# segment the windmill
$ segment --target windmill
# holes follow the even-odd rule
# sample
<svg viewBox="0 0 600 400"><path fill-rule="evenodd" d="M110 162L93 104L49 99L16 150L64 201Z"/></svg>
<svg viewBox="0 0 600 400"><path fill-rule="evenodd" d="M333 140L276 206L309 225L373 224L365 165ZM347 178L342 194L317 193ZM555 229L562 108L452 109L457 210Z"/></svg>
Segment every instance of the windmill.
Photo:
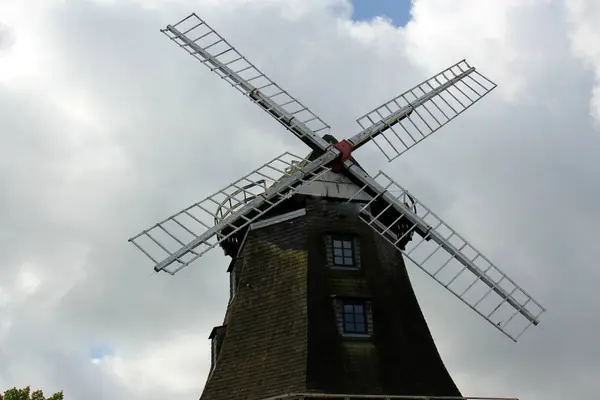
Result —
<svg viewBox="0 0 600 400"><path fill-rule="evenodd" d="M215 193L128 239L154 263L154 271L174 274L219 245L230 258L230 298L224 322L211 331L212 364L201 399L332 398L415 396L461 396L440 358L413 291L403 260L410 260L498 330L515 341L532 325L537 325L544 308L446 223L384 172L370 176L353 157L354 151L372 141L390 162L465 111L497 86L462 60L359 118L360 132L339 142L329 134L329 125L260 71L196 14L192 14L160 31L266 112L311 149L308 158L284 153Z"/></svg>

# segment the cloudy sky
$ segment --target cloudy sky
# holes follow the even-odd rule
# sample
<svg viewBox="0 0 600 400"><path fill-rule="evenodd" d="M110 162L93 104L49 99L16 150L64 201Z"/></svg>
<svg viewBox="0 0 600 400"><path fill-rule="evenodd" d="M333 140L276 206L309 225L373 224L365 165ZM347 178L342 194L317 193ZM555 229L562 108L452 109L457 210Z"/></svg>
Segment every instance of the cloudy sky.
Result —
<svg viewBox="0 0 600 400"><path fill-rule="evenodd" d="M530 329L516 345L411 266L417 293L445 363L465 396L511 396L534 400L595 397L600 390L600 311L597 227L600 222L600 53L600 4L595 0L416 0L391 7L389 2L357 2L355 13L349 0L0 0L0 388L30 385L50 391L64 389L67 399L194 399L200 395L209 366L209 329L221 322L228 296L227 260L216 250L175 276L151 274L151 263L126 241L134 233L211 193L285 150L304 155L308 148L164 37L159 29L195 11L276 81L302 100L333 127L332 133L341 139L359 131L354 119L463 57L500 86L452 124L389 165L374 148L364 147L355 155L371 173L384 169L439 214L548 308L540 328Z"/></svg>

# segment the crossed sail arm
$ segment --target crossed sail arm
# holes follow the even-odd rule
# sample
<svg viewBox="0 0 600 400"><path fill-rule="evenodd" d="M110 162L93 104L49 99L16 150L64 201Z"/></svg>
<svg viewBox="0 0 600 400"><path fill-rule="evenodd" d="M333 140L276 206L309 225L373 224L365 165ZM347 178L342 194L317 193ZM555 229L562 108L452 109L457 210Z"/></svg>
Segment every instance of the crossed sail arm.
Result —
<svg viewBox="0 0 600 400"><path fill-rule="evenodd" d="M192 14L175 24L167 26L162 32L200 62L259 106L320 155L312 162L287 153L271 161L220 191L170 217L133 237L129 240L155 263L155 270L173 274L218 245L226 241L294 194L299 186L320 176L341 153L320 136L330 127L325 122L260 71L196 14ZM352 176L362 184L360 192L366 192L372 199L360 212L361 219L429 275L498 329L515 341L530 325L537 325L544 308L520 287L430 210L384 173L372 177L348 159L344 164ZM390 162L441 128L482 98L497 86L463 60L366 114L357 120L363 130L348 140L357 148L372 140Z"/></svg>
<svg viewBox="0 0 600 400"><path fill-rule="evenodd" d="M323 166L335 158L338 153L328 152L312 162L286 152L224 188L132 237L128 240L154 262L155 271L165 271L172 275L237 233L287 199L291 197L304 182L316 179L328 169Z"/></svg>
<svg viewBox="0 0 600 400"><path fill-rule="evenodd" d="M360 192L366 192L374 198L361 209L360 216L363 221L394 246L408 259L502 332L515 341L532 325L538 325L540 316L545 310L542 306L495 265L434 213L383 172L371 177L355 166L351 166L349 171L364 184ZM420 236L408 240L415 233ZM415 206L409 207L409 202Z"/></svg>
<svg viewBox="0 0 600 400"><path fill-rule="evenodd" d="M216 74L254 102L309 146L314 149L324 150L330 145L318 135L324 134L330 127L318 116L274 82L250 62L204 21L194 13L173 25L169 25L161 31L172 40Z"/></svg>

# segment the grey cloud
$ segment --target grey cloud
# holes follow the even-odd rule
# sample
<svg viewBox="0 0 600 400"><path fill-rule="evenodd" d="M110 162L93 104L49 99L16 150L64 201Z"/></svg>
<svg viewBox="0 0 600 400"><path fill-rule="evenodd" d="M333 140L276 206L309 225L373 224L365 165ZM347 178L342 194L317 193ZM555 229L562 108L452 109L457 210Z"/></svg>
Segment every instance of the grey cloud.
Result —
<svg viewBox="0 0 600 400"><path fill-rule="evenodd" d="M285 150L300 154L308 151L273 121L162 36L157 29L195 10L267 73L333 125L333 134L344 138L357 130L353 119L426 77L401 50L405 42L401 31L368 44L352 44L336 30L334 15L319 13L293 21L281 18L278 7L246 5L233 13L204 5L173 5L168 11L139 9L131 3L109 6L70 2L49 15L48 47L60 61L60 77L70 84L65 93L75 88L91 94L102 124L96 126L67 122L50 98L30 90L0 91L0 188L1 282L13 282L24 262L34 263L44 280L38 292L11 306L14 323L0 347L0 385L29 384L31 378L50 388L64 388L69 398L137 398L130 388L89 362L86 346L94 340L109 341L120 354L142 353L148 344L167 342L182 331L204 335L221 321L227 300L226 259L216 250L176 276L149 276L151 263L126 242L127 237L208 194ZM498 92L391 165L386 165L373 147L361 149L356 156L371 173L382 167L461 232L550 309L543 319L543 330L532 329L515 345L415 269L411 268L419 298L447 364L465 394L545 399L595 395L599 385L588 377L599 368L594 339L600 332L597 316L594 229L598 222L598 140L586 111L592 77L570 58L557 10L543 10L548 14L514 15L521 23L509 34L523 56L517 68L530 83L524 96L509 104ZM92 155L106 157L118 150L125 159L82 175L76 173ZM162 389L139 398L194 398L202 388L208 358L192 391L174 394ZM545 35L535 36L523 26L533 18ZM200 357L209 344L200 340L193 351Z"/></svg>

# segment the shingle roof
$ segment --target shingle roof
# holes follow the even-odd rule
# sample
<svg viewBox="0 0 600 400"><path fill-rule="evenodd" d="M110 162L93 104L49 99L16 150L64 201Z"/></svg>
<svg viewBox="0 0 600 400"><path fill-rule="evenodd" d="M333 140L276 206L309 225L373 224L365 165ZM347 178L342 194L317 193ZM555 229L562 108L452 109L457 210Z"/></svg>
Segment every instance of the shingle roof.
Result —
<svg viewBox="0 0 600 400"><path fill-rule="evenodd" d="M243 247L233 265L239 278L236 294L230 302L226 316L226 333L215 368L208 378L202 400L254 400L291 392L317 391L331 393L362 393L367 394L461 396L442 363L418 304L400 253L357 218L355 204L329 201L318 198L307 198L305 216L249 232ZM348 340L340 336L337 328L332 296L366 296L371 298L373 319L373 338ZM336 271L327 269L323 235L333 231L357 234L361 244L361 271Z"/></svg>

